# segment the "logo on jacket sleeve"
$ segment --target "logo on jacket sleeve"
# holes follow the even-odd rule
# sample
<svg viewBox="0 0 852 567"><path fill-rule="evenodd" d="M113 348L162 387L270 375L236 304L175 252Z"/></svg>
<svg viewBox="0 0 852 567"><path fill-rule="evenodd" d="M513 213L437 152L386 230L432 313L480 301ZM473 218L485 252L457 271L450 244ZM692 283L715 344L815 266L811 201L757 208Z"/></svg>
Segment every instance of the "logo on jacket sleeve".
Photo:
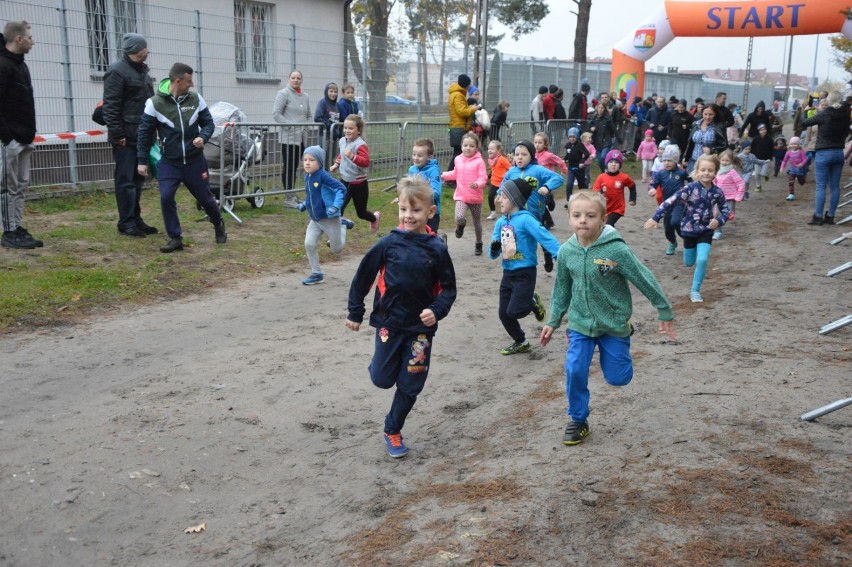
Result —
<svg viewBox="0 0 852 567"><path fill-rule="evenodd" d="M606 276L606 275L617 267L617 263L611 259L603 258L594 258L593 263L597 266L598 270L602 276Z"/></svg>

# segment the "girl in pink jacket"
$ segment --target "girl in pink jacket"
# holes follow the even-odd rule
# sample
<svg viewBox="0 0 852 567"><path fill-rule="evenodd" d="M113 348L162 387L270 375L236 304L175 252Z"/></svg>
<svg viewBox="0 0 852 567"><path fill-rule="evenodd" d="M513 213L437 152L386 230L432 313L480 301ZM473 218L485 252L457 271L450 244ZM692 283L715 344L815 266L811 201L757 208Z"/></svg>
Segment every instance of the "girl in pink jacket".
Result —
<svg viewBox="0 0 852 567"><path fill-rule="evenodd" d="M647 182L655 159L657 156L657 147L652 130L649 129L645 131L644 141L640 143L635 156L642 161L642 181L643 183Z"/></svg>
<svg viewBox="0 0 852 567"><path fill-rule="evenodd" d="M745 192L745 183L739 171L741 167L741 163L738 157L730 150L725 150L719 155L720 167L714 182L722 191L728 204L730 211L728 222L734 221L736 203L743 200ZM722 233L721 229L716 229L712 239L718 239L722 237Z"/></svg>
<svg viewBox="0 0 852 567"><path fill-rule="evenodd" d="M453 197L455 204L456 238L462 238L466 224L466 211L470 210L474 226L476 239L475 248L475 255L482 255L482 234L481 215L483 199L483 190L487 182L487 174L485 164L479 149L479 138L474 134L468 133L463 136L461 145L462 153L454 159L454 170L442 173L442 180L456 180L456 189Z"/></svg>
<svg viewBox="0 0 852 567"><path fill-rule="evenodd" d="M788 148L782 160L780 168L788 174L788 195L785 200L791 201L795 199L794 192L794 184L797 179L801 185L804 185L808 168L807 163L808 159L807 154L801 145L801 139L795 136L790 139L787 148Z"/></svg>

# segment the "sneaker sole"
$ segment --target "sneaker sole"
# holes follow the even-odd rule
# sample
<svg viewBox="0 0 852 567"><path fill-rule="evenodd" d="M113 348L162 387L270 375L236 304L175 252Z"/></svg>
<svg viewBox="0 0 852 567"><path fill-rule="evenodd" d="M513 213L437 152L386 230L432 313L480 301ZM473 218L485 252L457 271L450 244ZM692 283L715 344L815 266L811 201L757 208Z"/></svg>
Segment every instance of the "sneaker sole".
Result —
<svg viewBox="0 0 852 567"><path fill-rule="evenodd" d="M590 429L587 433L578 440L567 440L563 439L563 445L570 446L577 445L581 443L587 438L588 438L591 432L590 433Z"/></svg>
<svg viewBox="0 0 852 567"><path fill-rule="evenodd" d="M34 249L39 246L33 245L20 245L3 242L0 244L3 248L16 249Z"/></svg>
<svg viewBox="0 0 852 567"><path fill-rule="evenodd" d="M324 280L320 280L320 281L309 282L303 281L303 285L309 286L316 285L324 283Z"/></svg>

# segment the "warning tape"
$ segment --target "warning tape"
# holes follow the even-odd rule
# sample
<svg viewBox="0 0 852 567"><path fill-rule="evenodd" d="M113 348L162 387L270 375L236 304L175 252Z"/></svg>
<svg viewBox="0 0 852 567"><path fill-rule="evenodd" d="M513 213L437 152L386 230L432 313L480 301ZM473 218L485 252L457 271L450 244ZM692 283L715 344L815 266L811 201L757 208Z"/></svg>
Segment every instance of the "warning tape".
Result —
<svg viewBox="0 0 852 567"><path fill-rule="evenodd" d="M53 140L67 140L90 136L92 137L106 134L106 131L94 130L88 130L90 131L71 132L67 132L55 134L50 134L36 135L34 139L35 144Z"/></svg>

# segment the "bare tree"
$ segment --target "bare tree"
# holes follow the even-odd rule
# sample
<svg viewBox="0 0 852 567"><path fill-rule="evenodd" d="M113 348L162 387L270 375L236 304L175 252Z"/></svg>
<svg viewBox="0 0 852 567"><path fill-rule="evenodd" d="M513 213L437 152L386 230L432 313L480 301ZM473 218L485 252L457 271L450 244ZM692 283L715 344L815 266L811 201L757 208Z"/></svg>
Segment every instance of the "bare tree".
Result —
<svg viewBox="0 0 852 567"><path fill-rule="evenodd" d="M572 11L577 17L577 21L574 44L574 61L577 66L578 79L585 77L586 73L588 33L592 0L572 0L577 6L577 12Z"/></svg>

